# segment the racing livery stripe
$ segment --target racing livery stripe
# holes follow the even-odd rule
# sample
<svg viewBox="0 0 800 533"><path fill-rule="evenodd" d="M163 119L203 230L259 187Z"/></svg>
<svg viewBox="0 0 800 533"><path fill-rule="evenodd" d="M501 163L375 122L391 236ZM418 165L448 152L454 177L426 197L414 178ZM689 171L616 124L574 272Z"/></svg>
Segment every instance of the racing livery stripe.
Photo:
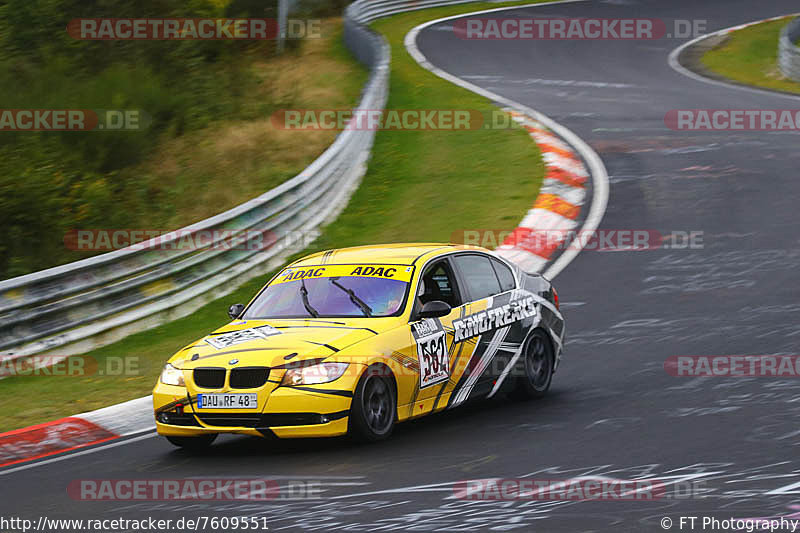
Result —
<svg viewBox="0 0 800 533"><path fill-rule="evenodd" d="M189 362L193 362L210 358L238 353L253 352L260 352L269 350L272 351L276 350L287 351L293 349L288 347L271 347L267 346L265 347L246 349L229 350L220 352L214 352L202 356L196 357L193 356ZM183 363L187 362L185 359ZM180 362L175 361L176 364ZM277 366L272 368L278 368Z"/></svg>
<svg viewBox="0 0 800 533"><path fill-rule="evenodd" d="M329 344L325 343L321 343L313 341L305 341L305 342L325 347L334 352L336 352L340 351L339 349Z"/></svg>
<svg viewBox="0 0 800 533"><path fill-rule="evenodd" d="M446 388L451 384L455 384L458 382L452 377L457 368L457 364L463 351L464 345L467 343L463 342L455 343L455 332L453 329L454 341L452 344L448 355L451 356L455 349L456 345L458 345L458 350L451 366L451 375L449 380L443 384L438 392L433 405L432 412L436 411L442 396ZM462 305L460 310L459 319L464 319L466 312L466 307Z"/></svg>
<svg viewBox="0 0 800 533"><path fill-rule="evenodd" d="M502 320L495 320L493 327L494 335L480 337L479 346L473 353L459 383L451 397L449 407L455 407L468 400L493 360L497 359L503 370L497 375L489 396L494 395L505 380L519 357L529 331L538 326L543 318L542 311L546 310L561 319L559 314L550 303L540 296L525 289L512 289L512 290L487 299L486 309L474 312L471 316L481 318L481 322L487 322L477 330L487 333L486 326L492 327L492 321L488 319L493 316L497 319L499 310L517 308L519 315L511 313ZM534 301L533 309L524 313L522 307L515 306L515 302L528 302L528 306ZM528 325L523 322L532 318L533 323ZM482 385L480 394L484 394Z"/></svg>
<svg viewBox="0 0 800 533"><path fill-rule="evenodd" d="M196 397L190 396L192 395L187 395L187 397L180 400L176 400L168 403L156 409L155 408L155 413L159 413L171 410L179 405L194 405L196 402Z"/></svg>
<svg viewBox="0 0 800 533"><path fill-rule="evenodd" d="M523 351L526 346L526 341L522 341L513 356L496 381L491 391L488 396L490 398L494 396L500 388L510 372L516 364ZM541 320L541 314L537 314L534 324L530 327L529 331L533 331L539 324Z"/></svg>
<svg viewBox="0 0 800 533"><path fill-rule="evenodd" d="M485 336L482 334L474 338L476 346L467 362L465 368L460 377L459 382L451 394L447 408L455 407L463 402L462 395L462 391L466 389L474 373L474 368L477 362L483 359L489 348L489 343L481 343ZM487 301L487 308L491 306L495 297L489 297Z"/></svg>
<svg viewBox="0 0 800 533"><path fill-rule="evenodd" d="M379 334L375 330L365 327L332 326L326 326L309 323L311 324L300 326L291 325L287 326L283 326L281 325L275 326L275 329L296 329L300 328L305 329L341 329L358 330L362 330L367 331L376 335Z"/></svg>
<svg viewBox="0 0 800 533"><path fill-rule="evenodd" d="M402 353L403 352L394 351L390 356L390 358L401 364L403 366L411 369L417 372L419 371L419 364L417 360Z"/></svg>
<svg viewBox="0 0 800 533"><path fill-rule="evenodd" d="M353 392L348 390L319 389L309 387L299 386L286 386L287 388L311 392L348 397L353 397Z"/></svg>
<svg viewBox="0 0 800 533"><path fill-rule="evenodd" d="M458 393L451 407L456 407L466 400L478 380L488 366L490 362L496 354L502 342L510 329L510 326L504 326L496 331L475 368L470 369L470 373L464 385Z"/></svg>
<svg viewBox="0 0 800 533"><path fill-rule="evenodd" d="M288 362L283 364L270 367L272 369L293 369L302 368L320 363L326 360L328 357L319 357L315 358L293 361Z"/></svg>
<svg viewBox="0 0 800 533"><path fill-rule="evenodd" d="M482 342L485 336L481 335L467 340L467 343L473 342L475 344L464 365L464 369L459 377L458 381L451 394L448 403L448 408L454 407L454 400L463 388L470 374L470 370L485 352L488 346L487 342Z"/></svg>
<svg viewBox="0 0 800 533"><path fill-rule="evenodd" d="M414 412L413 410L419 394L420 390L419 385L419 381L417 380L414 387L410 403L409 404L409 412L408 416L411 417L413 416Z"/></svg>

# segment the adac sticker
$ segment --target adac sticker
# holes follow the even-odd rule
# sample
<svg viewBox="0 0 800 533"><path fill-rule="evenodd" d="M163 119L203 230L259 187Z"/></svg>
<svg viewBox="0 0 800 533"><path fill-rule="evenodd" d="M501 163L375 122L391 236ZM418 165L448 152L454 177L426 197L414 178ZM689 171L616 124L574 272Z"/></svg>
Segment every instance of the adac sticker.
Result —
<svg viewBox="0 0 800 533"><path fill-rule="evenodd" d="M290 267L281 272L272 283L272 285L306 279L329 277L364 277L390 279L406 282L411 281L413 274L413 267L401 265L369 264L337 265Z"/></svg>

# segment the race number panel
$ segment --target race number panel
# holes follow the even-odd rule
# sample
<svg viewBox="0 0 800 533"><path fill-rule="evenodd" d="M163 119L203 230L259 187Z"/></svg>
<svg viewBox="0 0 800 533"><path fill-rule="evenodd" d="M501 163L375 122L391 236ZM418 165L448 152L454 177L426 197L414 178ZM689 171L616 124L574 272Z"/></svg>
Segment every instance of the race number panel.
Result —
<svg viewBox="0 0 800 533"><path fill-rule="evenodd" d="M420 371L420 389L449 380L450 375L449 358L445 330L438 319L426 319L412 324L412 333L416 342Z"/></svg>

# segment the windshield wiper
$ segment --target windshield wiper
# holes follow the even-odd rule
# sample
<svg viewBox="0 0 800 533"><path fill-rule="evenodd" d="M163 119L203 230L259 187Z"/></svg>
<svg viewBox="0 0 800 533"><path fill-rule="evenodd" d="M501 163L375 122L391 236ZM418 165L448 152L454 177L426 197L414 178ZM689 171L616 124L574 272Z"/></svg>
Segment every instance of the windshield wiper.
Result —
<svg viewBox="0 0 800 533"><path fill-rule="evenodd" d="M301 285L299 290L301 295L302 302L306 310L312 317L316 318L320 317L318 311L310 304L308 296L308 292L303 279L301 279Z"/></svg>
<svg viewBox="0 0 800 533"><path fill-rule="evenodd" d="M367 304L355 294L353 290L346 287L342 285L334 278L329 278L329 281L334 285L339 288L346 293L347 293L351 301L360 308L363 314L368 317L372 317L372 311L371 307Z"/></svg>

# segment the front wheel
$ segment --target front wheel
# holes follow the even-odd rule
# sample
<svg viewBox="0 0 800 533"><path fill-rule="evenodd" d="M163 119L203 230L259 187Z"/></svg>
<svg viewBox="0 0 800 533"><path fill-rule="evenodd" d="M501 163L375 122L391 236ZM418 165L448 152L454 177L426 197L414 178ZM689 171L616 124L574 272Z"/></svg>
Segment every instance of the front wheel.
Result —
<svg viewBox="0 0 800 533"><path fill-rule="evenodd" d="M525 352L518 363L517 368L521 374L516 379L515 387L511 394L515 399L530 399L542 397L548 392L551 384L554 366L554 354L551 342L542 330L535 330L528 342Z"/></svg>
<svg viewBox="0 0 800 533"><path fill-rule="evenodd" d="M206 448L212 444L216 438L218 434L210 434L208 435L204 435L188 437L170 436L166 436L166 439L175 446L189 450L200 450Z"/></svg>
<svg viewBox="0 0 800 533"><path fill-rule="evenodd" d="M351 406L348 432L354 439L361 441L374 442L388 438L392 432L396 418L396 397L393 382L388 376L388 370L382 371L381 367L371 366L361 377L357 385Z"/></svg>

